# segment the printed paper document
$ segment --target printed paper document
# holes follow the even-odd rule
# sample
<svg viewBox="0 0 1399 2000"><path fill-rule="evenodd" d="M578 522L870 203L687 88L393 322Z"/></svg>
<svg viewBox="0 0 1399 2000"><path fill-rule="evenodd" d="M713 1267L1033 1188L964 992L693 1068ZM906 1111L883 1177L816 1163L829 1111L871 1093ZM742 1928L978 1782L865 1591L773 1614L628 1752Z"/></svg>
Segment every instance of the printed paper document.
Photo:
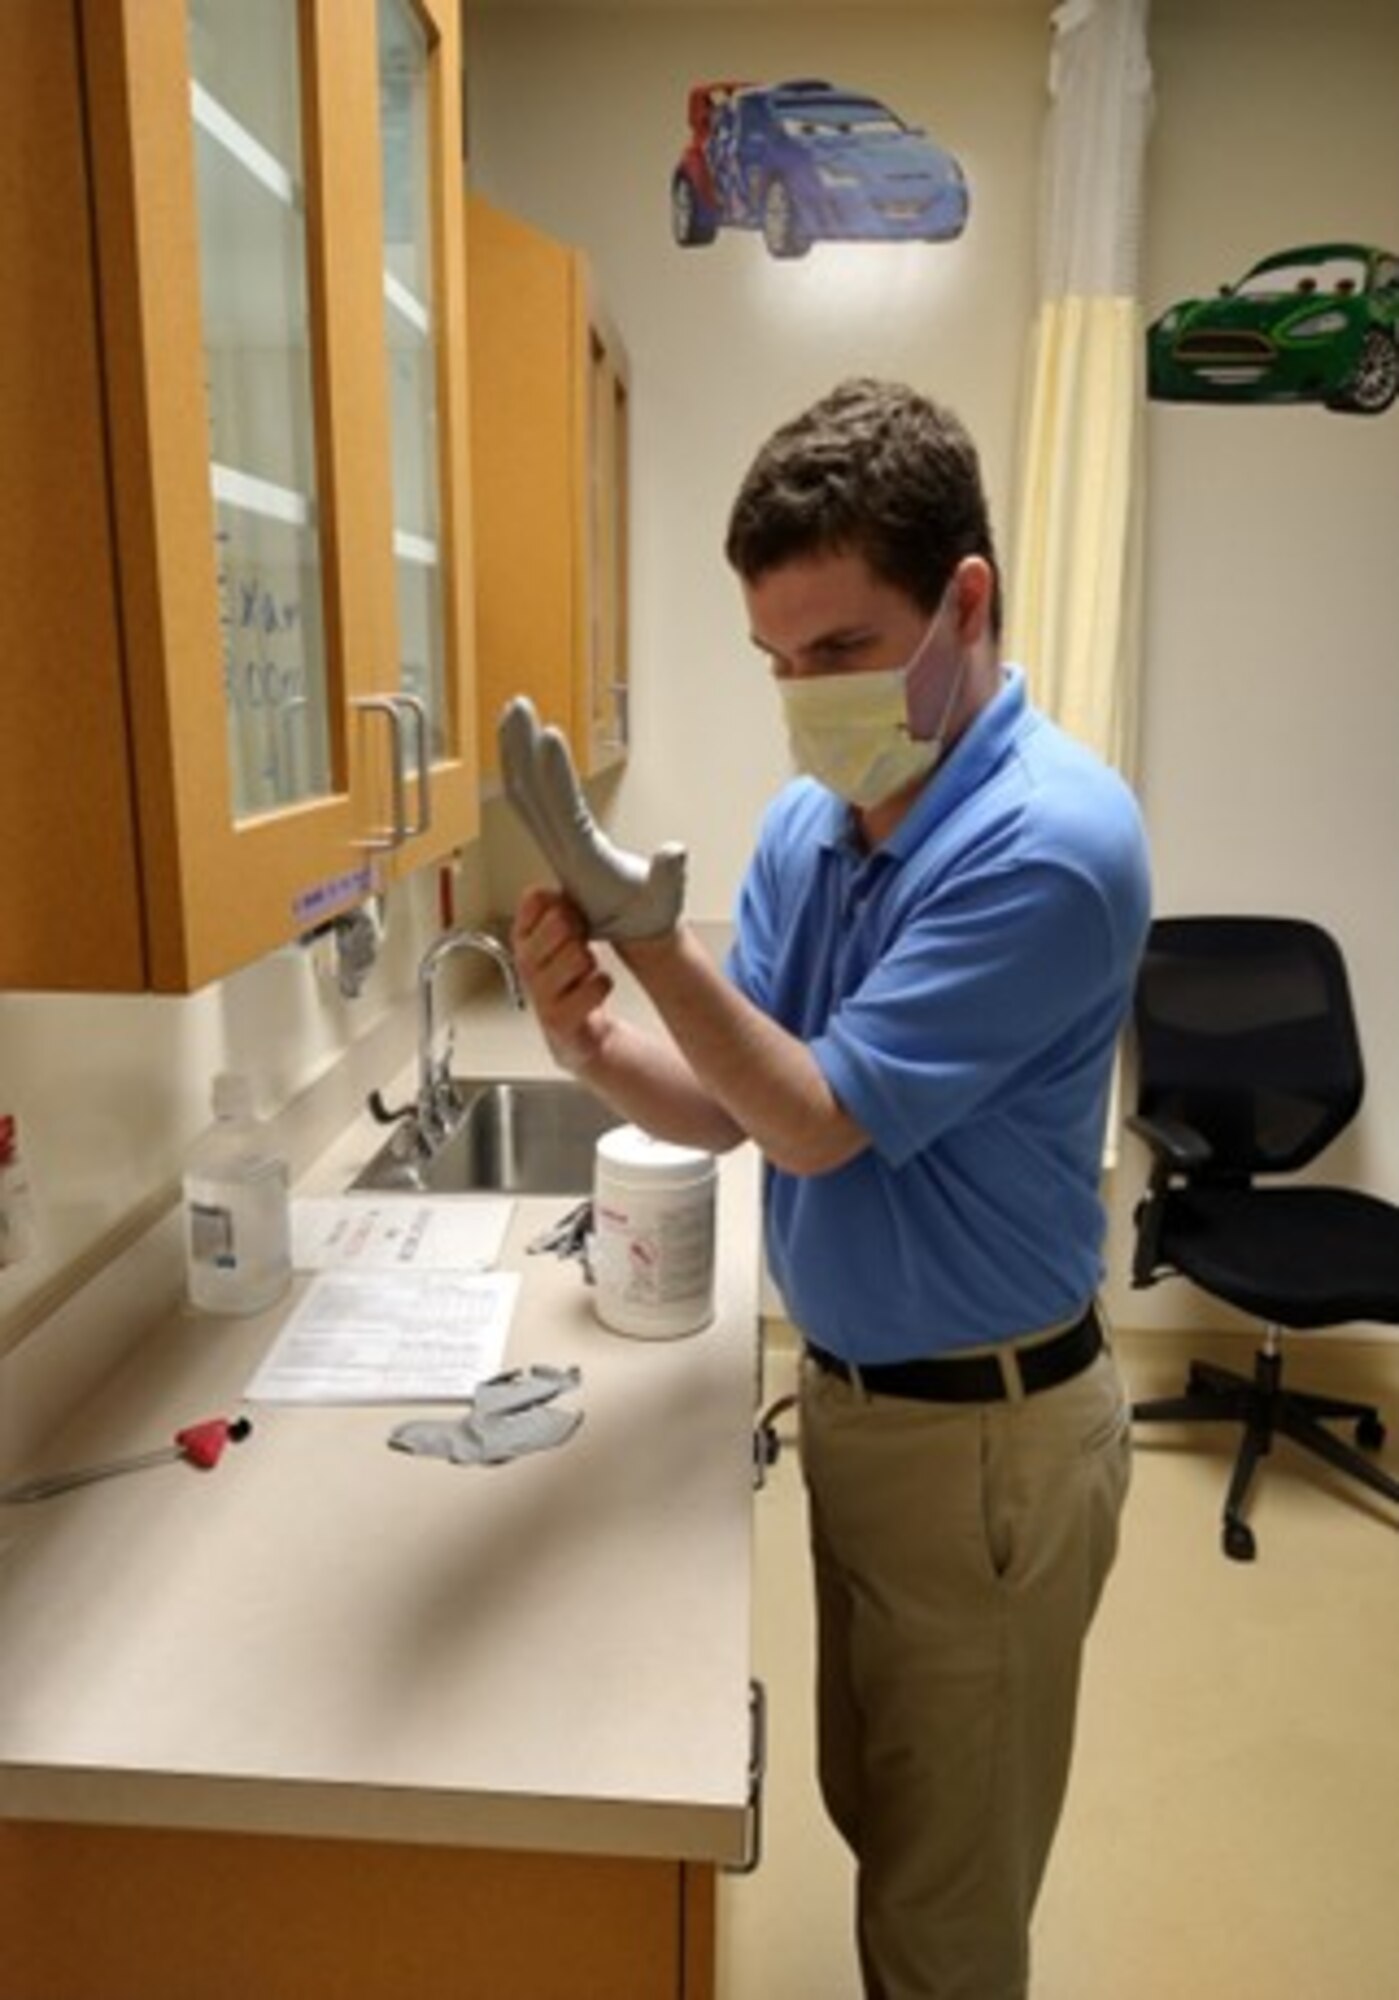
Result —
<svg viewBox="0 0 1399 2000"><path fill-rule="evenodd" d="M245 1392L253 1401L340 1404L412 1403L426 1401L466 1401L482 1381L499 1373L519 1283L519 1274L420 1270L410 1273L333 1270L313 1279Z"/></svg>
<svg viewBox="0 0 1399 2000"><path fill-rule="evenodd" d="M497 1264L514 1205L509 1199L478 1196L381 1195L355 1191L339 1197L296 1197L291 1207L293 1263L298 1270L317 1270L329 1268L485 1270Z"/></svg>

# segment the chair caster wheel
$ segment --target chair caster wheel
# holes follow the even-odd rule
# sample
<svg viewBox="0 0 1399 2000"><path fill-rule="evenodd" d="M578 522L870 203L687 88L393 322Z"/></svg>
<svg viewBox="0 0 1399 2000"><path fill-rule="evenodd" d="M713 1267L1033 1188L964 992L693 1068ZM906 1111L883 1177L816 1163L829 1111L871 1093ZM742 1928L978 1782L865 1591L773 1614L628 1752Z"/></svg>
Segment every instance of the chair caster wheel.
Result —
<svg viewBox="0 0 1399 2000"><path fill-rule="evenodd" d="M1256 1540L1252 1531L1244 1522L1229 1519L1224 1525L1223 1536L1223 1552L1231 1559L1237 1561L1253 1561L1256 1556Z"/></svg>
<svg viewBox="0 0 1399 2000"><path fill-rule="evenodd" d="M1355 1433L1357 1443L1364 1449L1378 1451L1384 1444L1387 1434L1386 1427L1378 1416L1365 1415L1357 1423Z"/></svg>

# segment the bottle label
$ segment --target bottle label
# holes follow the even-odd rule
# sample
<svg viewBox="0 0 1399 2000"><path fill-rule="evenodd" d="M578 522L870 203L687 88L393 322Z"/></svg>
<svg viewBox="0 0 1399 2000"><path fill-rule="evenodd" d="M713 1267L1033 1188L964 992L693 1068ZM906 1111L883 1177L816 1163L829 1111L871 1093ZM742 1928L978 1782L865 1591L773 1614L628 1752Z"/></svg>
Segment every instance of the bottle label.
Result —
<svg viewBox="0 0 1399 2000"><path fill-rule="evenodd" d="M696 1330L712 1318L714 1306L715 1193L713 1178L693 1188L650 1191L607 1184L601 1175L594 1202L594 1232L591 1251L596 1285L595 1308L600 1319L617 1330L665 1337Z"/></svg>
<svg viewBox="0 0 1399 2000"><path fill-rule="evenodd" d="M291 1282L287 1170L280 1158L251 1162L253 1170L235 1178L185 1177L187 1279L191 1302L199 1309L232 1313L258 1312L283 1294Z"/></svg>
<svg viewBox="0 0 1399 2000"><path fill-rule="evenodd" d="M227 1270L236 1268L234 1218L229 1207L197 1202L189 1203L189 1246L191 1259L194 1263Z"/></svg>

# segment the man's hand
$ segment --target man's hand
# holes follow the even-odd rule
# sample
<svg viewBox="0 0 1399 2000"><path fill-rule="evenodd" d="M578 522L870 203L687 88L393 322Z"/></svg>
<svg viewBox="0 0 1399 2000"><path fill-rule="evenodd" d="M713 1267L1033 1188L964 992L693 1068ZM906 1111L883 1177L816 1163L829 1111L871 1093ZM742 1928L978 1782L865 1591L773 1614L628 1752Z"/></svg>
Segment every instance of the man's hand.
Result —
<svg viewBox="0 0 1399 2000"><path fill-rule="evenodd" d="M532 887L521 899L511 932L511 954L556 1062L569 1072L580 1076L600 1053L610 1028L604 1008L614 982L601 968L588 940L584 918L560 891Z"/></svg>
<svg viewBox="0 0 1399 2000"><path fill-rule="evenodd" d="M501 770L506 796L534 838L568 896L584 918L588 935L614 940L660 937L674 930L683 904L686 851L679 843L665 843L649 860L616 847L597 827L581 791L566 739L556 727L541 729L532 703L521 695L505 705L498 724Z"/></svg>

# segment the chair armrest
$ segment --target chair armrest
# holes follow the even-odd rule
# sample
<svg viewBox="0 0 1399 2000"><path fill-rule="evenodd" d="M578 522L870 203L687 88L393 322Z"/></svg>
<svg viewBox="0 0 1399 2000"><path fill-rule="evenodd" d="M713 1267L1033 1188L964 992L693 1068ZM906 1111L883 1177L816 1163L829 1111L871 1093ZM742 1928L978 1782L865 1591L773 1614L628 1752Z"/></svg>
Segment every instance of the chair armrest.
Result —
<svg viewBox="0 0 1399 2000"><path fill-rule="evenodd" d="M1136 1113L1126 1117L1127 1127L1144 1140L1160 1162L1172 1171L1186 1172L1206 1165L1212 1157L1212 1148L1203 1134L1179 1119Z"/></svg>
<svg viewBox="0 0 1399 2000"><path fill-rule="evenodd" d="M1147 1288L1161 1273L1160 1244L1168 1193L1173 1176L1200 1169L1209 1163L1213 1151L1206 1137L1180 1119L1137 1113L1128 1115L1125 1122L1149 1147L1153 1156L1147 1192L1133 1213L1137 1231L1132 1270L1133 1288Z"/></svg>

